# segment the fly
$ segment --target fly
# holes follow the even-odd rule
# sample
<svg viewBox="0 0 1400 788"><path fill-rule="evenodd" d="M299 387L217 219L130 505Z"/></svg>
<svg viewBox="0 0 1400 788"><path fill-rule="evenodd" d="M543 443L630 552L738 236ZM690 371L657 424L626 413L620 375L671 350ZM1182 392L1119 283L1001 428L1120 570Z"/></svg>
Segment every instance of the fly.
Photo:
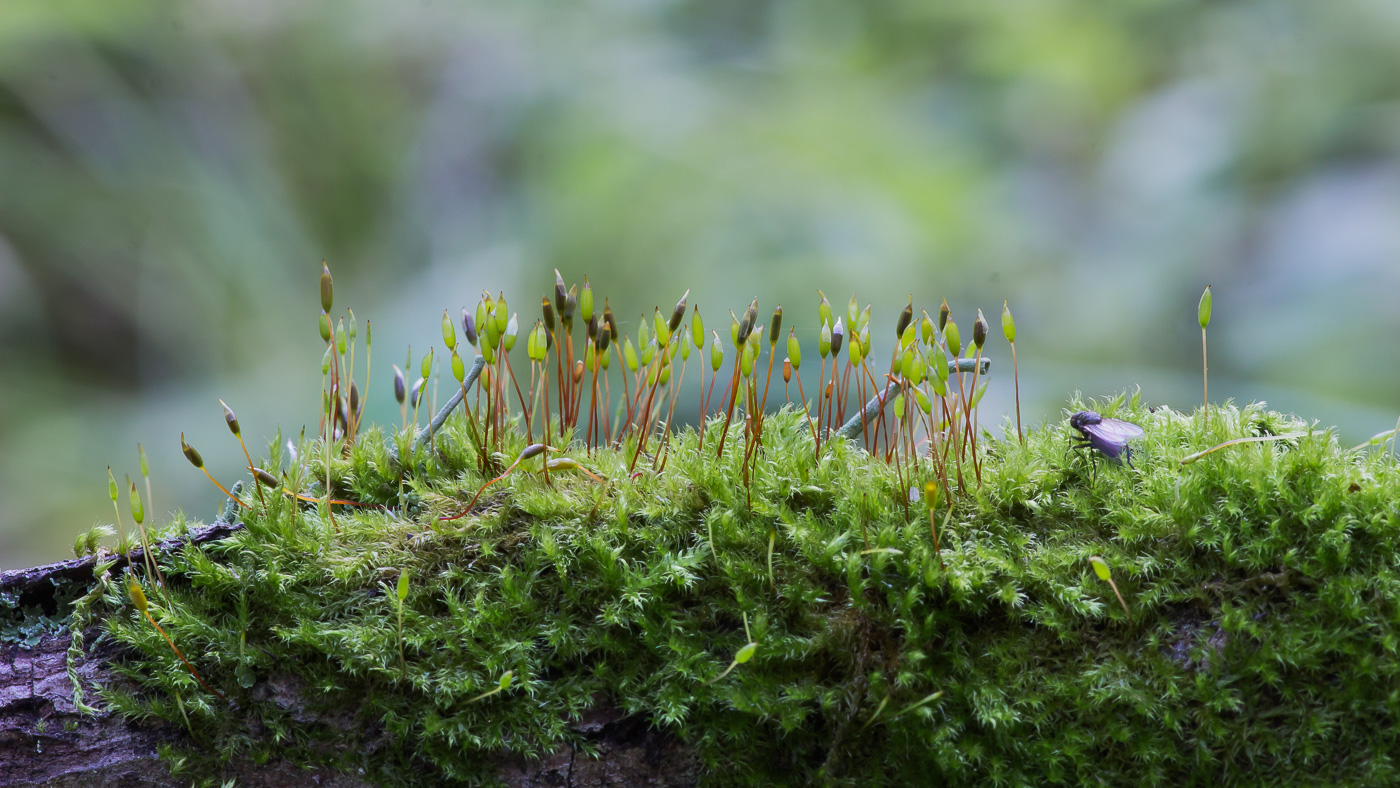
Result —
<svg viewBox="0 0 1400 788"><path fill-rule="evenodd" d="M1078 432L1083 442L1075 444L1074 448L1090 448L1102 454L1114 463L1125 462L1131 467L1131 451L1129 441L1143 437L1145 433L1144 429L1137 424L1114 418L1105 418L1093 411L1080 411L1071 415L1069 420L1070 426Z"/></svg>

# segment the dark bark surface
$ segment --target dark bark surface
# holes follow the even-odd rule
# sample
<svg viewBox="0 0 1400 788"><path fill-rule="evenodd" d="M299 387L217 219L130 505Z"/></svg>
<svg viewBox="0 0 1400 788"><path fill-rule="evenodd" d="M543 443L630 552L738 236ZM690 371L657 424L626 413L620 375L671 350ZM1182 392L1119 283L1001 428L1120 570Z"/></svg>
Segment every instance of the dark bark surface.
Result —
<svg viewBox="0 0 1400 788"><path fill-rule="evenodd" d="M190 780L173 778L156 753L160 743L193 746L180 730L166 726L134 724L111 712L82 713L74 703L72 682L67 672L68 635L48 633L33 643L0 644L0 786L106 787L187 786ZM592 759L567 746L538 761L503 756L495 760L496 771L504 785L522 788L591 788L605 786L694 786L698 781L695 758L681 743L638 717L625 717L615 708L603 707L582 718L574 727L598 753ZM0 591L20 600L25 606L55 613L55 581L80 582L91 579L96 561L92 557L0 574ZM228 773L240 786L358 788L373 785L360 776L325 770L310 770L288 763L237 766ZM76 667L89 703L95 702L95 686L117 680L109 671L115 648L106 643L87 649ZM204 542L225 537L239 526L216 524L162 547L178 547L178 541ZM279 704L300 704L296 687L280 683L274 676L259 690L273 694ZM356 716L348 708L343 720L349 725ZM95 631L84 640L93 644Z"/></svg>

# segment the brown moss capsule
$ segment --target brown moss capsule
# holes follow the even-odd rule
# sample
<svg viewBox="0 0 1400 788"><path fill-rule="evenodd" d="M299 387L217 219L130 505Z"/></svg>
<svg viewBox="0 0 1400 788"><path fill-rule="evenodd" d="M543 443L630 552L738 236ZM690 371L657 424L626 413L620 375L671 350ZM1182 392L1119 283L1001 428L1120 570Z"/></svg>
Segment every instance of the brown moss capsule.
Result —
<svg viewBox="0 0 1400 788"><path fill-rule="evenodd" d="M842 318L838 317L836 323L831 332L831 353L833 358L839 355L844 339L844 331Z"/></svg>
<svg viewBox="0 0 1400 788"><path fill-rule="evenodd" d="M610 340L615 345L619 337L617 324L615 320L607 298L605 298L604 309L604 322L609 326Z"/></svg>
<svg viewBox="0 0 1400 788"><path fill-rule="evenodd" d="M240 427L237 419L234 413L221 398L219 401L223 408L226 422L231 432L236 436L240 436Z"/></svg>
<svg viewBox="0 0 1400 788"><path fill-rule="evenodd" d="M598 330L597 314L587 317L586 328L586 332L587 338L591 341L596 339Z"/></svg>
<svg viewBox="0 0 1400 788"><path fill-rule="evenodd" d="M944 331L950 316L950 309L945 299L943 299L939 309L938 325L938 329L940 332Z"/></svg>
<svg viewBox="0 0 1400 788"><path fill-rule="evenodd" d="M556 277L555 288L555 301L554 306L561 315L564 311L565 305L567 298L567 290L562 276L557 268L555 270Z"/></svg>
<svg viewBox="0 0 1400 788"><path fill-rule="evenodd" d="M204 464L202 458L198 451L186 443L183 431L180 438L182 450L183 454L192 465L198 469L204 469Z"/></svg>
<svg viewBox="0 0 1400 788"><path fill-rule="evenodd" d="M585 370L583 360L577 360L575 363L572 373L572 379L575 384L579 383L584 376L584 372Z"/></svg>
<svg viewBox="0 0 1400 788"><path fill-rule="evenodd" d="M688 289L676 304L668 324L669 331L672 333L676 332L685 316L686 308L686 303L689 293Z"/></svg>
<svg viewBox="0 0 1400 788"><path fill-rule="evenodd" d="M769 338L770 349L775 346L780 336L780 332L782 323L782 308L779 304L775 309L770 321Z"/></svg>
<svg viewBox="0 0 1400 788"><path fill-rule="evenodd" d="M785 357L783 361L782 370L783 379L785 384L790 383L792 376L792 363L789 357Z"/></svg>
<svg viewBox="0 0 1400 788"><path fill-rule="evenodd" d="M545 329L552 334L556 328L555 311L555 307L547 297L542 297L541 306ZM562 298L561 300L561 311L562 309Z"/></svg>
<svg viewBox="0 0 1400 788"><path fill-rule="evenodd" d="M360 396L356 383L352 380L349 390L349 409L352 414L359 412Z"/></svg>
<svg viewBox="0 0 1400 788"><path fill-rule="evenodd" d="M595 346L597 353L601 354L606 353L609 347L611 334L611 325L605 321L595 340Z"/></svg>
<svg viewBox="0 0 1400 788"><path fill-rule="evenodd" d="M912 295L911 293L908 304L901 313L897 323L896 336L902 338L906 330L912 321L913 314Z"/></svg>
<svg viewBox="0 0 1400 788"><path fill-rule="evenodd" d="M571 332L573 318L577 308L577 297L576 293L577 285L570 288L566 295L564 308L560 312L562 321L566 330Z"/></svg>
<svg viewBox="0 0 1400 788"><path fill-rule="evenodd" d="M740 320L737 338L737 345L741 347L746 343L756 323L757 315L757 298L755 298L745 312L744 317Z"/></svg>
<svg viewBox="0 0 1400 788"><path fill-rule="evenodd" d="M464 306L462 312L462 323L465 337L470 345L475 347L477 343L477 333L474 321L472 316Z"/></svg>
<svg viewBox="0 0 1400 788"><path fill-rule="evenodd" d="M333 303L333 286L332 277L324 260L323 261L323 269L320 278L320 300L323 311L327 313L331 311Z"/></svg>
<svg viewBox="0 0 1400 788"><path fill-rule="evenodd" d="M276 477L261 468L255 468L253 472L258 481L268 488L276 488L280 483Z"/></svg>
<svg viewBox="0 0 1400 788"><path fill-rule="evenodd" d="M989 330L989 325L980 309L978 309L978 314L973 329L973 344L979 350L983 347Z"/></svg>

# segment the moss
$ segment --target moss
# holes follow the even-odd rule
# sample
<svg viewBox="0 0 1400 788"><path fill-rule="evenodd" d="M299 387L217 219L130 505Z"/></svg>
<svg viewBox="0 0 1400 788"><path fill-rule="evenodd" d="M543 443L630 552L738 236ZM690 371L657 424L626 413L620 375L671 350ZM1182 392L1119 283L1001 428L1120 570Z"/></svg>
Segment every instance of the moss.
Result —
<svg viewBox="0 0 1400 788"><path fill-rule="evenodd" d="M701 452L693 430L677 435L666 471L629 478L624 452L569 453L609 483L559 471L546 486L533 460L489 490L473 515L449 522L483 483L462 422L455 418L405 473L411 491L406 518L397 509L400 468L382 433L371 431L331 467L335 494L382 506L336 510L335 527L317 508L269 495L269 510L248 513L246 531L221 543L168 557L175 604L151 611L231 705L203 692L157 633L111 590L107 633L132 647L117 668L133 690L106 689L104 701L136 719L164 719L190 731L196 744L168 755L180 773L211 780L231 760L282 758L359 770L386 786L491 781L490 762L503 752L535 757L577 740L569 725L592 707L614 703L691 744L712 782L764 784L1387 784L1398 780L1393 728L1400 710L1398 466L1389 456L1341 450L1333 434L1257 406L1213 408L1209 419L1119 399L1094 407L1146 427L1131 467L1097 464L1068 450L1068 427L1058 424L1028 433L1025 445L983 437L982 485L957 499L934 555L927 508L906 501L896 469L836 440L814 466L809 428L790 410L769 418L749 504L735 450L714 458L715 423ZM1179 458L1233 437L1296 431L1306 438L1233 447L1183 467ZM1086 559L1104 557L1131 611L1126 614ZM411 577L403 612L401 662L395 582L405 568ZM758 646L752 659L716 681L750 637ZM475 701L511 670L509 689Z"/></svg>

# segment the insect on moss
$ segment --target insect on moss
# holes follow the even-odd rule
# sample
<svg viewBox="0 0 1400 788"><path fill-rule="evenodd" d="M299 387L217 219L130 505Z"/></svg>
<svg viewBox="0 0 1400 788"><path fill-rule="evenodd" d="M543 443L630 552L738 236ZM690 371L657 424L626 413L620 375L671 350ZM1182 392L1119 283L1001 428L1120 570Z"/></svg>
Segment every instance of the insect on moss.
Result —
<svg viewBox="0 0 1400 788"><path fill-rule="evenodd" d="M1074 448L1091 448L1115 463L1126 462L1131 469L1131 449L1129 442L1144 436L1145 430L1137 424L1114 418L1106 418L1093 411L1080 411L1070 415L1069 425L1079 433L1081 442L1074 444Z"/></svg>

